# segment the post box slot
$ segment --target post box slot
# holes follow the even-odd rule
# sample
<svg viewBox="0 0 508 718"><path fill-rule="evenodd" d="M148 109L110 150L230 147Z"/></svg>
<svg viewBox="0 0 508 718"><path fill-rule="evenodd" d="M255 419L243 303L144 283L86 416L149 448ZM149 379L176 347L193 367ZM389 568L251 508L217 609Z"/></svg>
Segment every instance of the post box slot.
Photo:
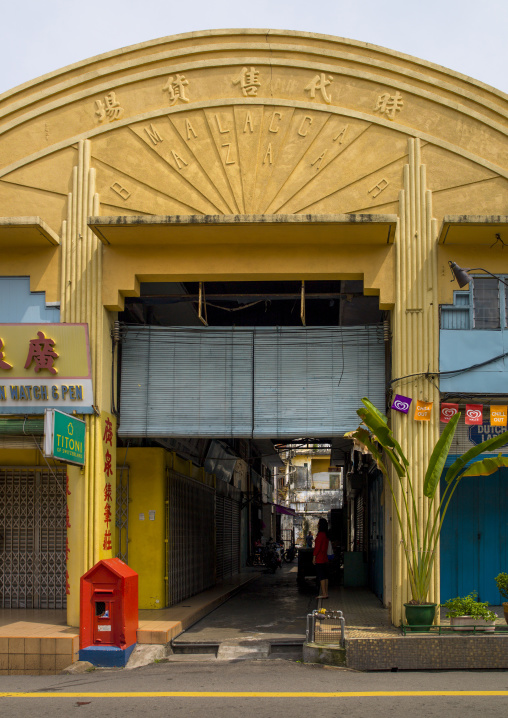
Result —
<svg viewBox="0 0 508 718"><path fill-rule="evenodd" d="M105 603L107 602L100 601L96 601L95 604L95 616L99 617L103 617L105 618L109 617L109 603L107 604ZM107 605L108 605L108 609L106 609L106 605Z"/></svg>
<svg viewBox="0 0 508 718"><path fill-rule="evenodd" d="M99 588L95 588L93 592L95 596L95 594L112 594L114 593L114 589Z"/></svg>

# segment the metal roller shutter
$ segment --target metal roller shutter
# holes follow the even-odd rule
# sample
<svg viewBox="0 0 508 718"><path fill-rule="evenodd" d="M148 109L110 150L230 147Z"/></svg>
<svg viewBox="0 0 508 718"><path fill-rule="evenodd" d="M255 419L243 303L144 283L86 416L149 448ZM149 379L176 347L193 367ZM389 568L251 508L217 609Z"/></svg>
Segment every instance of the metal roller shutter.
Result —
<svg viewBox="0 0 508 718"><path fill-rule="evenodd" d="M128 329L122 347L121 401L122 412L120 430L121 436L182 437L222 437L233 436L233 431L242 436L249 436L251 431L252 397L252 332L226 330L172 329L152 327Z"/></svg>
<svg viewBox="0 0 508 718"><path fill-rule="evenodd" d="M219 581L223 579L224 575L224 559L225 547L224 526L225 520L224 513L224 508L225 498L221 496L216 496L215 502L216 502L215 528L216 534L216 580Z"/></svg>
<svg viewBox="0 0 508 718"><path fill-rule="evenodd" d="M278 330L256 331L255 340L254 397L255 395L253 437L316 436L337 436L358 426L358 418L356 411L361 404L361 398L367 395L376 406L385 407L385 349L381 330L376 327L339 328L282 328Z"/></svg>
<svg viewBox="0 0 508 718"><path fill-rule="evenodd" d="M383 407L385 402L385 349L381 327L376 326L361 327L277 328L243 328L237 329L201 328L127 327L122 353L120 436L177 437L286 437L308 435L339 436L358 425L356 411L363 396L368 396L377 405Z"/></svg>
<svg viewBox="0 0 508 718"><path fill-rule="evenodd" d="M0 472L0 608L50 608L61 609L66 607L66 474L65 469L43 469L39 467L1 467Z"/></svg>
<svg viewBox="0 0 508 718"><path fill-rule="evenodd" d="M238 573L239 569L240 545L240 506L238 502L228 497L216 496L216 570L217 582Z"/></svg>
<svg viewBox="0 0 508 718"><path fill-rule="evenodd" d="M168 532L167 567L167 606L173 605L214 585L215 573L214 538L215 512L214 489L197 481L169 469L168 474L168 507L167 528Z"/></svg>

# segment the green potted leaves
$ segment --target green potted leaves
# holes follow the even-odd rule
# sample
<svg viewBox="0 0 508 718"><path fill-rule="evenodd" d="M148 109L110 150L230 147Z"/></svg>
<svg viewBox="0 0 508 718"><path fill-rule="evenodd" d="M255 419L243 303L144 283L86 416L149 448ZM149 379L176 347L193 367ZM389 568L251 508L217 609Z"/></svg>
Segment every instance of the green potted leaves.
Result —
<svg viewBox="0 0 508 718"><path fill-rule="evenodd" d="M388 425L388 420L366 397L361 400L364 406L357 411L362 423L357 430L346 435L355 440L371 454L388 483L399 528L406 561L407 575L413 599L405 605L407 622L413 631L428 631L434 619L436 604L428 602L429 588L441 530L450 500L463 476L489 475L508 463L508 457L488 457L469 466L471 461L485 451L492 451L508 443L508 431L496 436L473 447L456 459L448 469L445 476L445 487L440 497L438 490L441 477L461 413L455 414L446 425L431 454L424 479L422 504L419 508L411 477L411 466ZM388 471L385 460L391 464L393 472ZM423 617L415 616L415 611L419 614L423 612ZM398 481L399 491L393 490Z"/></svg>
<svg viewBox="0 0 508 718"><path fill-rule="evenodd" d="M450 599L441 605L447 610L445 616L450 619L451 630L464 631L475 629L477 631L494 631L497 614L489 609L489 604L485 602L478 602L477 597L477 592L471 592L469 595Z"/></svg>
<svg viewBox="0 0 508 718"><path fill-rule="evenodd" d="M508 573L504 572L501 573L494 579L496 583L498 590L501 595L507 601L503 602L504 615L506 623L508 624Z"/></svg>

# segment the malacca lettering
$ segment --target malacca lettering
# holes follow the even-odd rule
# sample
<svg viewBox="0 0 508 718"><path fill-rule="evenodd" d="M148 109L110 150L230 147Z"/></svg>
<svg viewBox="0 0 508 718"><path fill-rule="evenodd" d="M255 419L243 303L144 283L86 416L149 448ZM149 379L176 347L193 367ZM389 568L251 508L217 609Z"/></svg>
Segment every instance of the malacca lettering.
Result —
<svg viewBox="0 0 508 718"><path fill-rule="evenodd" d="M56 401L60 400L83 401L83 385L11 385L7 387L0 385L0 401L7 401L8 397L13 401L48 401L49 398ZM8 387L9 393L7 391Z"/></svg>

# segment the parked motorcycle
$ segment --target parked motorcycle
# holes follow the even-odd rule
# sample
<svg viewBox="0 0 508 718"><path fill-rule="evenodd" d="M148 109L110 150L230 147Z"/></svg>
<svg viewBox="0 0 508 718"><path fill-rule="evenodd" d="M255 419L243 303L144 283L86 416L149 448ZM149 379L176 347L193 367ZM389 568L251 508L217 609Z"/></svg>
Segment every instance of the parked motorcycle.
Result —
<svg viewBox="0 0 508 718"><path fill-rule="evenodd" d="M284 561L287 563L292 563L296 555L296 548L295 544L291 544L289 548L284 552Z"/></svg>
<svg viewBox="0 0 508 718"><path fill-rule="evenodd" d="M279 557L277 544L270 542L265 546L264 558L264 562L267 569L273 573L275 573L281 562Z"/></svg>

